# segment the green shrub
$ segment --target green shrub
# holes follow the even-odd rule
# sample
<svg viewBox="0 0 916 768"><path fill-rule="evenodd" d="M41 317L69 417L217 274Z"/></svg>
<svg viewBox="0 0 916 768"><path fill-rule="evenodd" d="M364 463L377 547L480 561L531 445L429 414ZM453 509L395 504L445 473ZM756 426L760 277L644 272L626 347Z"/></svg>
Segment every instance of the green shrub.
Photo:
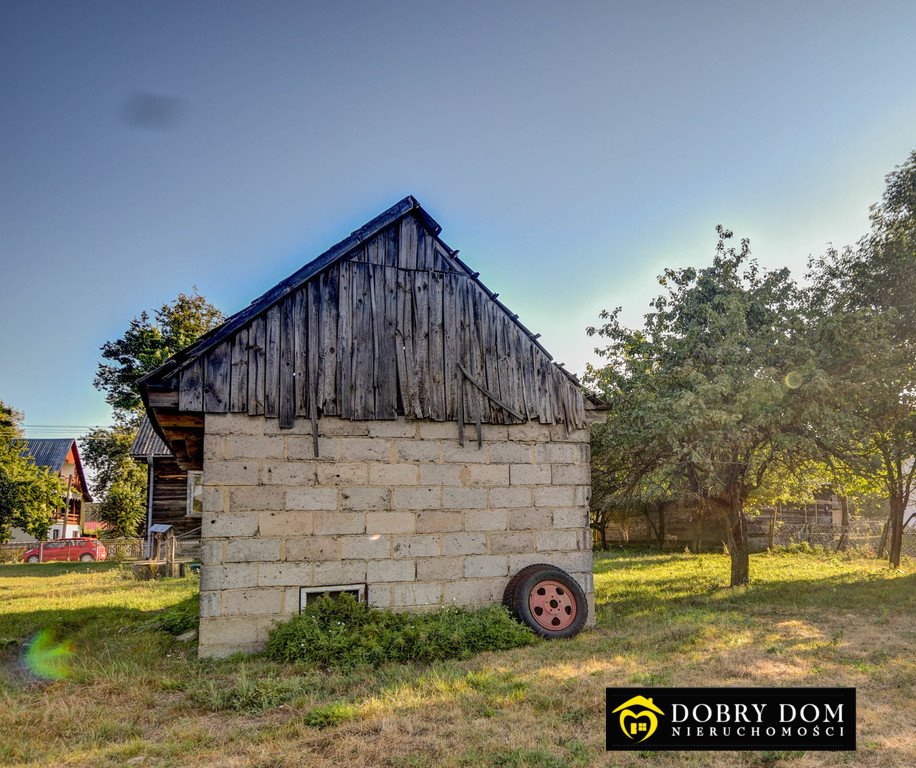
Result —
<svg viewBox="0 0 916 768"><path fill-rule="evenodd" d="M309 604L301 614L273 629L267 644L267 655L278 662L309 661L331 668L345 669L360 665L379 666L388 662L415 662L426 663L453 658L466 658L483 651L508 649L533 643L537 638L528 628L514 620L503 606L495 606L479 609L448 608L425 614L408 614L374 609L348 595L335 598L324 596Z"/></svg>

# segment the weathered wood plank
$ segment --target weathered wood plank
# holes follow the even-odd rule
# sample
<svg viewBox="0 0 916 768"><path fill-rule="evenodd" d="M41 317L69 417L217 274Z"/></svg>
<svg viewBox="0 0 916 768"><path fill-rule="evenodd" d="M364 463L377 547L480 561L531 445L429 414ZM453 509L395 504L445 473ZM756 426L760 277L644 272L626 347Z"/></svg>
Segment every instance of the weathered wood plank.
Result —
<svg viewBox="0 0 916 768"><path fill-rule="evenodd" d="M405 216L400 222L398 267L407 270L413 270L417 268L418 221L412 216Z"/></svg>
<svg viewBox="0 0 916 768"><path fill-rule="evenodd" d="M264 415L264 405L266 369L266 319L262 316L254 319L249 327L248 382L248 415Z"/></svg>
<svg viewBox="0 0 916 768"><path fill-rule="evenodd" d="M459 411L460 373L456 367L459 360L461 331L461 317L459 309L459 280L465 279L456 274L444 275L443 296L443 340L444 394L446 419L453 420L457 418Z"/></svg>
<svg viewBox="0 0 916 768"><path fill-rule="evenodd" d="M477 381L485 381L484 352L481 322L481 311L480 304L482 293L477 285L468 281L469 319L470 356L468 370ZM475 405L473 416L475 422L482 414L485 406L489 411L489 405L485 402L480 392L474 387L473 398Z"/></svg>
<svg viewBox="0 0 916 768"><path fill-rule="evenodd" d="M203 363L202 359L197 359L186 366L181 372L179 391L179 409L183 411L203 411Z"/></svg>
<svg viewBox="0 0 916 768"><path fill-rule="evenodd" d="M212 413L229 412L230 374L231 349L228 342L223 342L210 350L205 359L204 388L204 411Z"/></svg>
<svg viewBox="0 0 916 768"><path fill-rule="evenodd" d="M525 402L528 419L537 419L538 415L537 404L537 387L536 362L537 351L535 347L521 332L516 332L519 348L519 359L522 367Z"/></svg>
<svg viewBox="0 0 916 768"><path fill-rule="evenodd" d="M279 396L278 409L281 429L287 429L292 427L295 420L296 404L295 397L295 309L293 296L287 296L280 304L280 337Z"/></svg>
<svg viewBox="0 0 916 768"><path fill-rule="evenodd" d="M414 372L417 396L419 403L419 417L428 417L430 412L429 400L431 380L429 366L429 272L421 270L413 274L413 350Z"/></svg>
<svg viewBox="0 0 916 768"><path fill-rule="evenodd" d="M233 413L247 412L248 386L248 327L242 327L231 340L230 409Z"/></svg>
<svg viewBox="0 0 916 768"><path fill-rule="evenodd" d="M157 408L175 408L179 407L179 394L177 390L154 390L152 389L148 391L147 396L150 407Z"/></svg>
<svg viewBox="0 0 916 768"><path fill-rule="evenodd" d="M444 275L440 272L431 272L429 276L428 306L429 310L429 333L428 338L429 360L429 377L428 417L438 421L447 420L445 401L444 333L443 321Z"/></svg>
<svg viewBox="0 0 916 768"><path fill-rule="evenodd" d="M434 253L433 268L438 271L449 272L456 272L460 271L455 263L444 247L439 242L434 242Z"/></svg>
<svg viewBox="0 0 916 768"><path fill-rule="evenodd" d="M339 266L338 334L338 345L337 366L338 388L337 398L338 404L338 413L341 418L348 419L352 417L353 407L352 360L353 349L352 342L352 302L351 298L352 264L343 261Z"/></svg>
<svg viewBox="0 0 916 768"><path fill-rule="evenodd" d="M369 264L359 263L351 266L352 337L353 351L351 359L351 379L353 391L353 418L361 420L375 419L375 399L374 342L372 308L369 277Z"/></svg>
<svg viewBox="0 0 916 768"><path fill-rule="evenodd" d="M416 268L427 272L435 268L435 250L434 239L427 230L423 226L418 224L417 229L417 259Z"/></svg>
<svg viewBox="0 0 916 768"><path fill-rule="evenodd" d="M389 419L396 418L398 411L397 322L398 300L397 286L398 272L396 268L380 267L373 272L376 322L375 332L377 341L376 370L377 370L376 411L378 418Z"/></svg>
<svg viewBox="0 0 916 768"><path fill-rule="evenodd" d="M489 391L495 393L499 396L500 388L499 383L497 341L496 337L497 331L496 320L493 311L495 307L489 299L481 295L480 309L481 319L481 326L484 355L483 359L486 385ZM491 400L489 417L496 423L504 423L505 419L504 409L497 407Z"/></svg>
<svg viewBox="0 0 916 768"><path fill-rule="evenodd" d="M386 228L384 232L385 246L385 265L388 267L398 267L399 261L399 240L400 226L393 224Z"/></svg>
<svg viewBox="0 0 916 768"><path fill-rule="evenodd" d="M468 380L472 384L488 399L507 413L517 418L521 418L521 414L517 413L509 404L502 401L497 394L488 388L481 382L477 380L465 369L463 365L459 365L461 372Z"/></svg>
<svg viewBox="0 0 916 768"><path fill-rule="evenodd" d="M280 347L280 308L275 305L266 312L266 327L267 331L266 348L265 389L265 416L275 419L279 414Z"/></svg>
<svg viewBox="0 0 916 768"><path fill-rule="evenodd" d="M293 297L294 365L294 372L295 412L296 416L308 416L309 412L308 355L308 317L307 294L310 283L306 283L303 287L296 291Z"/></svg>
<svg viewBox="0 0 916 768"><path fill-rule="evenodd" d="M309 417L311 422L314 456L318 457L318 422L319 400L319 375L321 368L320 358L323 353L321 342L321 334L325 329L320 326L322 319L322 297L325 284L318 280L312 280L307 285L307 319L308 347L307 374L309 392Z"/></svg>
<svg viewBox="0 0 916 768"><path fill-rule="evenodd" d="M314 279L312 302L309 306L310 361L312 357L311 344L317 342L320 334L320 351L316 348L314 358L318 371L313 373L317 376L318 404L323 415L334 416L338 414L337 387L338 350L337 345L339 278L339 272L336 267L322 274L320 280ZM311 327L314 322L315 326L314 334ZM312 392L316 391L309 385Z"/></svg>
<svg viewBox="0 0 916 768"><path fill-rule="evenodd" d="M379 266L384 266L386 260L387 236L385 232L381 232L366 243L366 261L371 264Z"/></svg>
<svg viewBox="0 0 916 768"><path fill-rule="evenodd" d="M398 384L404 411L409 418L422 418L414 375L413 322L413 273L399 268L397 276L397 310L396 351L398 366Z"/></svg>

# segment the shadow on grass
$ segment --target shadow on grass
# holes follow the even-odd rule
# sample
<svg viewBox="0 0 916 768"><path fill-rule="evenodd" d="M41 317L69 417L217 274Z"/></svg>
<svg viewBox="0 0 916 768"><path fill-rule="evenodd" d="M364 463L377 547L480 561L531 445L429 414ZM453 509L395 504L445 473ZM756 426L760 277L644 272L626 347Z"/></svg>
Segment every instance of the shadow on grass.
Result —
<svg viewBox="0 0 916 768"><path fill-rule="evenodd" d="M124 567L129 567L129 564L116 561L86 563L76 562L55 562L28 564L0 564L0 580L11 578L35 578L50 577L80 573L92 573L105 572Z"/></svg>
<svg viewBox="0 0 916 768"><path fill-rule="evenodd" d="M194 594L167 606L147 610L122 606L98 606L70 609L43 609L9 613L4 615L3 627L0 631L0 642L7 644L21 643L44 629L59 639L79 639L96 638L103 641L112 634L130 631L164 631L171 634L178 634L196 626L198 607L198 596Z"/></svg>
<svg viewBox="0 0 916 768"><path fill-rule="evenodd" d="M860 574L840 573L817 575L818 566L828 570L832 566L829 562L809 561L811 577L774 578L765 570L768 564L762 560L756 563L760 576L747 587L729 588L723 583L728 574L714 563L687 560L680 556L655 555L651 557L641 556L637 559L617 557L595 559L596 599L599 613L609 611L621 616L691 609L735 609L747 614L783 614L796 611L822 610L876 613L913 610L916 605L916 574L889 577L890 571ZM647 579L640 578L640 567L646 560L655 566L677 561L683 566L680 573L676 571L660 576L655 572Z"/></svg>

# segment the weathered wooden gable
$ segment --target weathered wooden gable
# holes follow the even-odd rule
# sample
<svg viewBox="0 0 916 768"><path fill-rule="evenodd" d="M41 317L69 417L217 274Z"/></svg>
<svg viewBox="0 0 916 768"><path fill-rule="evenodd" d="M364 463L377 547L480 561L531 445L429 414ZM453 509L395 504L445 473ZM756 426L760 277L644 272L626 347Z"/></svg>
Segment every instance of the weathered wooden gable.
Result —
<svg viewBox="0 0 916 768"><path fill-rule="evenodd" d="M410 211L365 239L237 327L216 336L210 345L169 371L147 378L150 405L174 406L161 415L177 429L191 424L174 413L244 413L279 419L280 428L290 427L298 416L315 422L320 415L359 420L409 418L476 423L517 423L531 419L577 427L586 426L584 398L574 379L556 366L535 339L440 238L427 218Z"/></svg>

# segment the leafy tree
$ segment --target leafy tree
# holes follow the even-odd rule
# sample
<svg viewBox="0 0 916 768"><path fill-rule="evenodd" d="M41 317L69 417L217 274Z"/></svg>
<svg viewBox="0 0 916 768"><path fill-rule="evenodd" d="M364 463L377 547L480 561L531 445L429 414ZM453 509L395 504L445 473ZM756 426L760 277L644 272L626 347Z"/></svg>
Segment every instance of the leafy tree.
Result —
<svg viewBox="0 0 916 768"><path fill-rule="evenodd" d="M132 466L137 463L130 457L130 449L136 436L136 426L130 423L121 423L109 428L96 428L80 440L81 456L84 465L92 469L94 492L100 498L104 498L115 481L124 471L125 467Z"/></svg>
<svg viewBox="0 0 916 768"><path fill-rule="evenodd" d="M12 527L19 527L38 539L44 539L65 502L66 486L59 478L45 468L36 466L30 457L23 454L23 445L19 428L21 414L0 401L0 542L9 541Z"/></svg>
<svg viewBox="0 0 916 768"><path fill-rule="evenodd" d="M634 433L617 430L613 413L606 422L592 429L592 468L591 527L598 531L603 548L607 549L607 528L614 523L625 532L638 521L644 520L648 531L655 539L659 548L664 548L666 531L666 510L673 505L689 505L690 499L679 474L643 453L645 448Z"/></svg>
<svg viewBox="0 0 916 768"><path fill-rule="evenodd" d="M122 336L101 346L102 361L99 365L94 381L95 388L106 393L106 400L114 409L115 427L93 430L81 443L84 462L94 472L96 493L101 499L98 509L100 519L108 523L110 530L121 535L135 535L145 515L146 472L128 454L144 409L136 381L160 365L171 356L192 344L202 335L222 323L224 318L222 313L195 290L189 295L180 293L175 300L155 310L152 320L146 311L132 320Z"/></svg>
<svg viewBox="0 0 916 768"><path fill-rule="evenodd" d="M106 393L106 400L114 409L119 421L129 421L142 411L142 403L136 383L144 375L160 365L171 356L193 343L202 335L222 323L224 319L223 313L200 295L195 288L191 295L180 293L174 301L155 310L153 320L145 311L131 321L125 333L119 338L105 343L101 348L103 361L99 365L94 381L95 388Z"/></svg>
<svg viewBox="0 0 916 768"><path fill-rule="evenodd" d="M786 269L765 272L751 259L748 240L742 240L740 248L728 247L732 233L718 226L719 239L712 265L701 269L666 270L659 281L667 291L653 300L642 329L629 329L619 322L619 310L601 312L602 325L587 331L608 341L595 352L607 360L607 366L589 369L587 379L612 405L605 436L612 452L631 456L628 463L644 476L655 475L683 492L703 514L709 512L723 515L727 524L732 586L746 584L750 578L745 507L754 492L763 485L776 459L792 452L801 441L793 429L802 416L809 383L810 357L801 338L800 293Z"/></svg>
<svg viewBox="0 0 916 768"><path fill-rule="evenodd" d="M121 466L120 471L110 484L104 497L97 507L98 517L108 524L107 534L117 536L136 536L146 516L145 496L147 484L147 476L143 466L133 461L128 461Z"/></svg>
<svg viewBox="0 0 916 768"><path fill-rule="evenodd" d="M810 436L830 459L864 481L882 486L890 505L890 563L897 568L900 563L904 515L916 482L916 151L888 176L883 202L871 208L871 230L854 248L832 249L811 264L809 309L814 347L818 352L818 363L825 385L826 403Z"/></svg>
<svg viewBox="0 0 916 768"><path fill-rule="evenodd" d="M83 463L93 470L95 493L101 500L95 509L99 519L107 523L109 532L119 536L136 536L146 514L145 500L148 478L144 467L130 457L130 449L137 432L135 425L122 423L110 428L97 428L80 440Z"/></svg>

